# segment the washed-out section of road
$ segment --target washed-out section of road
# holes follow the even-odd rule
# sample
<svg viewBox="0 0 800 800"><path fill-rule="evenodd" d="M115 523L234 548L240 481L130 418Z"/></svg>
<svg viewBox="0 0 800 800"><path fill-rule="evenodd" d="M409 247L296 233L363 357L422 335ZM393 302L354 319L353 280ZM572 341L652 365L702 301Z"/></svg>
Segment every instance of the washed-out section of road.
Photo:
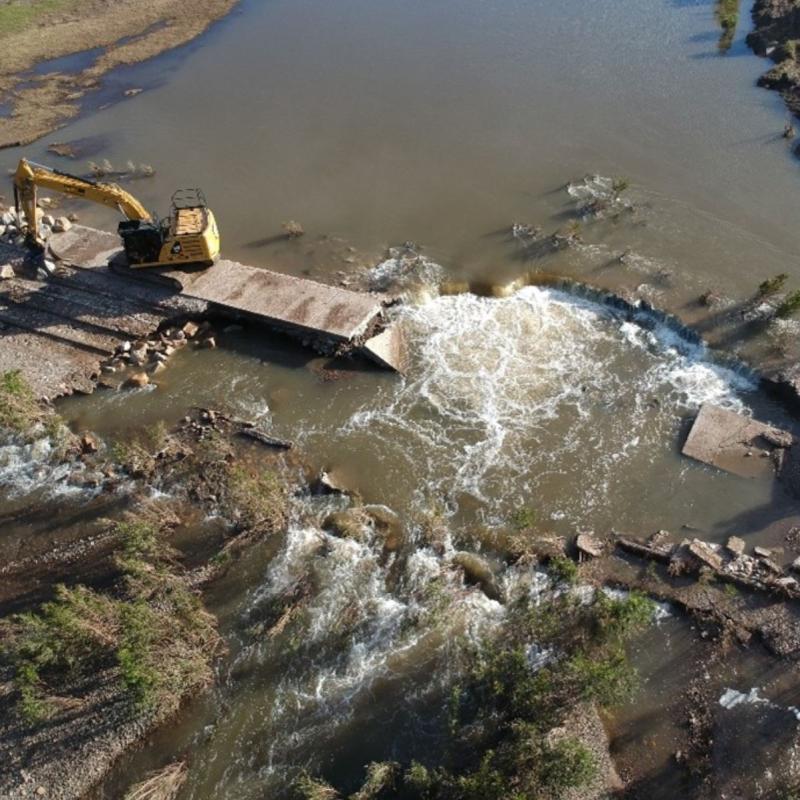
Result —
<svg viewBox="0 0 800 800"><path fill-rule="evenodd" d="M40 396L51 398L77 391L91 391L100 373L101 365L121 341L145 339L167 321L210 314L258 323L288 334L320 352L341 355L362 355L384 368L403 371L404 351L401 332L387 321L386 310L395 300L385 295L360 293L225 260L205 270L131 270L119 262L119 238L107 232L77 225L50 238L49 246L56 268L46 277L32 268L25 250L0 243L0 264L8 265L0 284L0 370L21 369Z"/></svg>

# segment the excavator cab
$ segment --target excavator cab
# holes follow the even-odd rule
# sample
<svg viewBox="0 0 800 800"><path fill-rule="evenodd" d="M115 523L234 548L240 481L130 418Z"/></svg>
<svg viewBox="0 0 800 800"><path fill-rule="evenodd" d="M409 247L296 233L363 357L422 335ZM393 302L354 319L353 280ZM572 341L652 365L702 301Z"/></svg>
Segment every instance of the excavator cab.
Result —
<svg viewBox="0 0 800 800"><path fill-rule="evenodd" d="M209 209L203 192L199 189L180 189L173 196L170 216L160 221L127 220L120 222L118 228L129 265L133 268L189 264L212 265L219 254L219 234L213 212Z"/></svg>

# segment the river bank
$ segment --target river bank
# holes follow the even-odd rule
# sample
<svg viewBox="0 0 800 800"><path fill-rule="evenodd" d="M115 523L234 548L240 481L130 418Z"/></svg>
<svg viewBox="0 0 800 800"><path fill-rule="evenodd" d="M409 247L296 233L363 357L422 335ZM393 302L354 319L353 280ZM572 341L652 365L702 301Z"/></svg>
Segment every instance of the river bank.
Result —
<svg viewBox="0 0 800 800"><path fill-rule="evenodd" d="M234 8L237 0L212 0L168 2L164 0L124 0L112 3L101 0L87 2L21 3L5 0L0 6L0 45L4 51L0 63L0 105L5 111L0 117L0 148L27 144L51 132L79 114L83 96L100 87L104 75L118 67L142 62L195 39ZM130 86L119 99L135 95L142 88Z"/></svg>
<svg viewBox="0 0 800 800"><path fill-rule="evenodd" d="M780 93L790 113L796 117L800 117L800 52L797 47L800 40L800 4L795 0L756 0L752 10L753 30L748 36L747 41L756 54L769 58L777 64L759 79L759 85ZM787 128L787 135L791 134ZM796 152L800 154L800 148Z"/></svg>

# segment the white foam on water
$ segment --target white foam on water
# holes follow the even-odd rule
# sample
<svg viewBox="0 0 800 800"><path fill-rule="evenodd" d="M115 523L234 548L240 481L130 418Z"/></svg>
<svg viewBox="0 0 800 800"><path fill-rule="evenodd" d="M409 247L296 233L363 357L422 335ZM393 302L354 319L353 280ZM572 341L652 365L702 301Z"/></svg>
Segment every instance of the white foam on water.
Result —
<svg viewBox="0 0 800 800"><path fill-rule="evenodd" d="M795 720L800 722L800 710L795 706L782 706L762 696L761 691L758 687L752 687L748 692L744 692L730 688L725 689L718 701L721 706L728 710L741 705L746 705L763 706L771 709L783 711L794 716Z"/></svg>
<svg viewBox="0 0 800 800"><path fill-rule="evenodd" d="M83 487L71 484L66 480L75 470L82 471L85 467L79 463L63 463L55 457L55 451L49 438L41 437L29 442L18 440L12 440L0 446L0 487L8 497L18 497L35 492L44 491L51 496L72 495L89 491Z"/></svg>
<svg viewBox="0 0 800 800"><path fill-rule="evenodd" d="M703 345L689 343L664 324L650 330L619 320L609 308L547 288L526 287L507 299L487 299L468 294L440 297L424 305L403 308L399 315L409 342L413 362L405 381L369 400L344 426L342 436L362 432L400 463L406 461L426 493L452 498L465 493L492 507L512 506L546 485L571 485L569 495L556 512L586 519L625 480L624 465L668 453L682 417L707 401L741 411L746 408L739 394L755 388L747 378L712 361ZM554 491L547 490L548 499L559 499Z"/></svg>

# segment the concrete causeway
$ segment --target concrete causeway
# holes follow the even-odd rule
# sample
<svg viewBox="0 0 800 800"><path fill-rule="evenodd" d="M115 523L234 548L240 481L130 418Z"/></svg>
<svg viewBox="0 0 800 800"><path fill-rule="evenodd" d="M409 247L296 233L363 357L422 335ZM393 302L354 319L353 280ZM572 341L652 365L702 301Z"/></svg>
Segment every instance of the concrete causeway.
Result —
<svg viewBox="0 0 800 800"><path fill-rule="evenodd" d="M0 370L21 369L38 393L49 398L77 391L91 391L99 375L100 366L121 341L150 337L165 321L212 315L256 323L285 333L322 353L364 356L384 368L403 371L404 349L400 331L386 321L385 309L395 301L388 296L351 291L226 260L204 270L131 270L121 262L119 240L116 234L76 225L66 232L52 235L48 244L57 269L46 278L31 268L26 252L19 248L0 244L0 265L7 264L0 285Z"/></svg>

